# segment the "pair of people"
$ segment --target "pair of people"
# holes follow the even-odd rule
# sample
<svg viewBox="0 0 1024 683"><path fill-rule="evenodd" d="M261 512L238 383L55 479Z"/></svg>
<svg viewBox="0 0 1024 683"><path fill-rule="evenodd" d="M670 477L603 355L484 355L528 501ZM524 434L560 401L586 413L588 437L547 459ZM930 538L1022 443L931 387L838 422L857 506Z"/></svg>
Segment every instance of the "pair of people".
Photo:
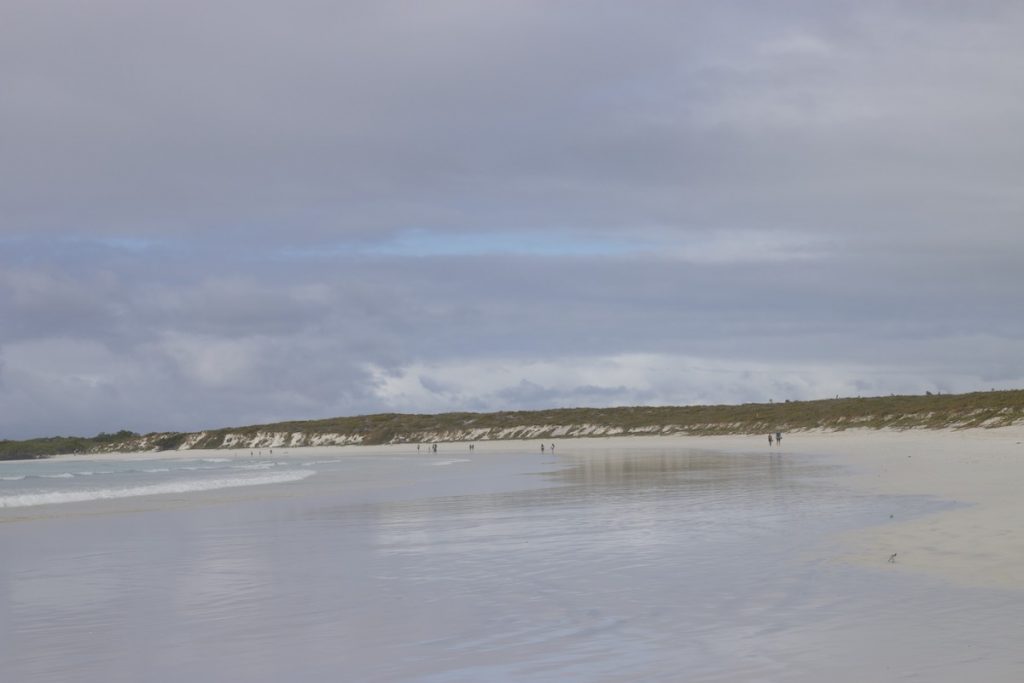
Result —
<svg viewBox="0 0 1024 683"><path fill-rule="evenodd" d="M774 435L774 442L781 446L782 439L782 433L777 431ZM773 445L773 435L769 432L768 436L769 446Z"/></svg>

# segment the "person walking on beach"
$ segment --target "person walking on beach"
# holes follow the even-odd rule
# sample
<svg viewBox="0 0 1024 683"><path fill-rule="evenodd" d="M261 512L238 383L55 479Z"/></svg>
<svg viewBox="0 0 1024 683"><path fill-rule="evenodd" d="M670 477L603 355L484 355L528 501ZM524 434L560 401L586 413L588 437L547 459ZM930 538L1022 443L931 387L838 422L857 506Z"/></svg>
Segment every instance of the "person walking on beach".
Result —
<svg viewBox="0 0 1024 683"><path fill-rule="evenodd" d="M781 446L782 435L780 431L776 431L775 437L777 445Z"/></svg>
<svg viewBox="0 0 1024 683"><path fill-rule="evenodd" d="M768 434L768 438L769 446L771 447L773 444L773 437L771 433Z"/></svg>

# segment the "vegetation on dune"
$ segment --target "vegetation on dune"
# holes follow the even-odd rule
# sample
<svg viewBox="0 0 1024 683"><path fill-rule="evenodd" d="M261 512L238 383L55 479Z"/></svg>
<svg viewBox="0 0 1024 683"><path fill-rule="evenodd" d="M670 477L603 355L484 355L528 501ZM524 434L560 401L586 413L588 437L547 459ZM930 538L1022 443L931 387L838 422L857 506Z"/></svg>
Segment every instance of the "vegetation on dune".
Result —
<svg viewBox="0 0 1024 683"><path fill-rule="evenodd" d="M114 446L132 441L139 438L139 434L126 430L122 430L114 434L101 433L93 437L65 437L61 436L40 438L20 441L0 440L0 460L11 459L27 459L40 458L58 454L91 452L99 447Z"/></svg>
<svg viewBox="0 0 1024 683"><path fill-rule="evenodd" d="M697 435L738 434L815 429L840 430L851 428L994 428L1024 421L1024 390L859 398L712 406L581 408L484 413L402 414L395 413L288 422L220 429L196 433L156 433L143 436L127 431L90 437L56 437L18 441L0 441L0 459L43 457L60 453L195 448L249 447L270 435L289 435L288 446L315 443L318 436L342 437L345 443L379 444L404 442L533 438L564 438L587 435L676 433Z"/></svg>

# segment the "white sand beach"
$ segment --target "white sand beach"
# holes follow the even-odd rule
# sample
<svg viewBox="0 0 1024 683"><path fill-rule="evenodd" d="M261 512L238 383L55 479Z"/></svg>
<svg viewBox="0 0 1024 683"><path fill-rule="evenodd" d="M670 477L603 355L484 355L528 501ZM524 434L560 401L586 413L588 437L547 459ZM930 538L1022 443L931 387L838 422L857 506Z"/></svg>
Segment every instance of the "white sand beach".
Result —
<svg viewBox="0 0 1024 683"><path fill-rule="evenodd" d="M891 569L904 572L920 572L968 586L1006 588L1024 590L1024 535L1019 524L1024 517L1024 498L1020 489L1024 481L1024 427L996 429L879 431L871 430L785 435L780 452L834 454L841 457L855 469L851 482L869 492L931 496L958 503L963 507L908 521L894 518L844 538L841 558L870 566L886 565L891 554L896 553ZM741 447L732 437L704 439L710 447L732 450Z"/></svg>
<svg viewBox="0 0 1024 683"><path fill-rule="evenodd" d="M838 559L870 566L886 566L891 555L897 553L890 569L903 572L921 572L966 586L1024 589L1024 532L1019 524L1024 518L1024 426L989 429L945 430L849 430L841 432L809 432L784 435L782 446L768 447L767 436L673 437L678 445L732 452L748 452L758 449L773 453L836 456L852 468L850 483L868 492L930 496L962 504L959 508L908 521L883 519L878 526L843 537ZM566 441L565 448L587 448L608 441L589 439L578 445Z"/></svg>
<svg viewBox="0 0 1024 683"><path fill-rule="evenodd" d="M253 681L346 679L384 682L481 680L586 681L681 680L703 681L1019 680L1024 664L1018 648L1024 550L1016 525L1024 510L1017 488L1024 472L1024 430L797 432L770 448L766 436L620 437L554 440L530 441L439 443L437 453L411 445L225 450L77 456L12 465L3 482L16 505L0 510L0 541L9 552L0 567L0 608L14 617L0 623L0 653L13 680L65 680L65 669L83 681L215 681L245 675Z"/></svg>
<svg viewBox="0 0 1024 683"><path fill-rule="evenodd" d="M878 526L845 536L837 547L837 560L872 566L891 565L886 568L901 572L921 572L966 586L1024 589L1024 536L1018 524L1024 517L1024 426L989 429L945 430L850 430L839 432L799 432L785 435L781 446L768 447L767 436L642 436L587 438L556 441L558 454L584 455L619 447L697 448L725 452L832 456L850 467L849 484L869 492L929 496L961 505L955 509L908 521L895 518L881 520ZM411 444L273 449L273 458L309 457L314 455L349 456L406 453L431 455ZM249 449L204 451L198 450L153 453L105 454L104 459L200 458L249 457ZM523 449L523 441L487 441L475 443L475 454ZM441 443L437 455L448 456L467 453L467 443ZM97 456L59 456L79 460ZM270 456L270 449L260 449L259 455ZM529 443L537 449L546 440Z"/></svg>

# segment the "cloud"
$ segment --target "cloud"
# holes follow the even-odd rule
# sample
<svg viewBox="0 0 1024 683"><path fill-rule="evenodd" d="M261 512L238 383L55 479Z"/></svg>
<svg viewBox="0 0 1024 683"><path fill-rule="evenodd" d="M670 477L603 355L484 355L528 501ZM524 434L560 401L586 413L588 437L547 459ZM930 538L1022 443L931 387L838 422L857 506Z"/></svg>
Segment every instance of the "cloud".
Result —
<svg viewBox="0 0 1024 683"><path fill-rule="evenodd" d="M15 2L0 8L0 125L6 133L0 163L0 397L6 434L182 428L375 411L699 401L1006 386L1021 382L1019 309L1024 100L1018 86L1024 11L1015 3L930 4L712 3L517 2L486 6L462 2L230 3Z"/></svg>
<svg viewBox="0 0 1024 683"><path fill-rule="evenodd" d="M451 410L454 403L459 409L486 410L508 410L582 406L677 405L758 401L809 400L839 394L847 396L899 393L922 393L927 390L960 391L977 388L980 376L956 369L943 371L935 367L936 376L923 380L918 369L908 370L899 364L884 366L851 363L827 364L772 361L753 362L742 358L706 358L667 354L624 354L608 356L570 356L541 361L524 362L518 359L487 359L476 362L417 364L386 372L373 368L379 401L402 410ZM1013 385L1011 381L999 380L992 387L1005 388ZM444 377L442 392L434 389L438 377ZM1017 382L1022 377L1018 366Z"/></svg>
<svg viewBox="0 0 1024 683"><path fill-rule="evenodd" d="M820 230L918 231L947 214L937 209L914 221L893 211L911 211L934 187L1012 197L1012 158L1005 155L1021 110L1015 85L1017 9L999 4L971 12L898 8L872 3L824 10L787 2L771 11L727 2L717 10L653 3L644 9L523 2L486 13L460 2L434 3L429 9L386 3L247 5L244 21L228 6L187 3L157 8L107 1L104 14L69 2L58 7L19 2L8 5L4 37L10 73L2 115L10 135L0 194L9 218L4 231L88 232L110 236L215 235L230 242L321 243L341 234L375 240L412 228L480 234L495 230L603 229L617 231L651 223L685 231L721 227ZM958 204L961 197L931 196L937 206ZM889 209L877 200L888 189Z"/></svg>

